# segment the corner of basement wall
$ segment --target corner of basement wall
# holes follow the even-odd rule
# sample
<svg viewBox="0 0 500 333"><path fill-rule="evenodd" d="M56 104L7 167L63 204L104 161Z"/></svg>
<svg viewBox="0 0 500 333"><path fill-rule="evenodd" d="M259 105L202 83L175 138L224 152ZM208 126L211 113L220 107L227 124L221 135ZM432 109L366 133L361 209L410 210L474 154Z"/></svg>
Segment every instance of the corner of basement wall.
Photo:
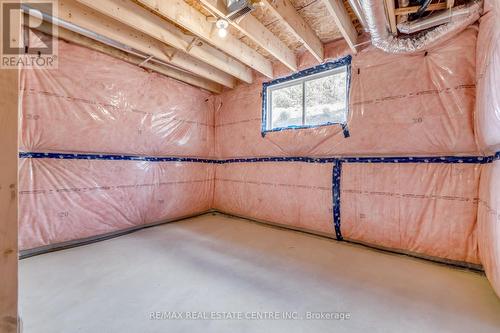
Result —
<svg viewBox="0 0 500 333"><path fill-rule="evenodd" d="M191 162L195 158L211 158L214 154L214 116L209 93L158 74L148 72L138 67L94 50L60 40L59 45L59 68L55 70L24 70L21 74L23 84L20 120L20 151L26 153L19 163L19 248L24 250L55 246L65 243L138 228L150 224L173 220L205 212L212 207L214 164Z"/></svg>
<svg viewBox="0 0 500 333"><path fill-rule="evenodd" d="M335 238L339 228L345 239L412 254L478 266L477 239L477 202L481 163L460 163L460 158L450 159L450 163L427 163L425 158L419 163L343 163L340 182L334 176L334 163L299 162L295 158L326 159L339 156L352 157L394 157L402 160L420 156L428 157L467 156L480 155L474 135L474 114L476 62L477 25L473 25L441 44L425 52L409 55L388 54L368 45L352 58L352 79L348 125L351 136L345 139L341 126L335 125L299 130L285 130L261 135L262 103L262 84L266 79L259 76L252 85L241 85L220 95L221 103L216 115L216 151L220 159L243 159L237 163L218 164L215 185L214 207L223 212L318 233ZM336 41L325 46L326 59L337 59L351 53L344 42ZM305 52L299 59L299 70L319 64ZM333 199L338 193L341 199L338 228L334 219L337 207ZM289 70L276 64L275 71L277 77L289 75Z"/></svg>
<svg viewBox="0 0 500 333"><path fill-rule="evenodd" d="M497 153L497 160L490 164L483 165L480 183L478 211L478 241L479 255L486 274L496 292L500 297L500 157L499 153L500 149L500 92L499 88L500 82L500 0L486 0L485 5L485 11L480 21L477 51L477 91L475 125L477 138L481 149L486 152Z"/></svg>

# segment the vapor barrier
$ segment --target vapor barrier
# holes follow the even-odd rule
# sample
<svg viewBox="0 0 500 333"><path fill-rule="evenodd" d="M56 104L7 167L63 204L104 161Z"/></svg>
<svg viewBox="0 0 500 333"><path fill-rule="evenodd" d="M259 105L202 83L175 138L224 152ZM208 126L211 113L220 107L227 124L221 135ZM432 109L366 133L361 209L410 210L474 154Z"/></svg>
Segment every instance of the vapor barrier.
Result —
<svg viewBox="0 0 500 333"><path fill-rule="evenodd" d="M106 55L75 45L59 41L59 70L22 70L22 105L20 150L30 152L78 152L128 154L171 156L212 156L214 143L213 128L213 108L208 99L209 94L193 87L178 82L155 73L149 73L137 67Z"/></svg>
<svg viewBox="0 0 500 333"><path fill-rule="evenodd" d="M110 160L40 159L22 158L20 162L20 182L19 186L20 216L20 249L24 250L108 233L133 227L191 215L209 210L212 204L214 166L209 164L182 162L161 162Z"/></svg>
<svg viewBox="0 0 500 333"><path fill-rule="evenodd" d="M500 80L500 2L491 0L485 2L485 15L481 18L477 51L477 81L477 93L476 130L481 148L486 151L500 150L500 90L499 86ZM500 296L500 160L483 167L480 186L480 198L478 210L478 221L479 255L487 276L496 292ZM497 153L497 158L500 159L500 153Z"/></svg>
<svg viewBox="0 0 500 333"><path fill-rule="evenodd" d="M261 136L262 103L261 99L262 79L251 85L243 85L216 98L216 153L221 158L272 156L295 156L382 155L399 156L476 154L478 149L474 135L474 122L476 47L478 29L476 25L468 28L457 36L430 50L410 55L397 55L387 54L373 47L362 51L352 58L351 93L348 119L349 137L345 139L341 125L324 126L310 129L288 130L267 133L265 137ZM335 43L326 48L327 58L338 58L346 53L343 43ZM308 61L301 61L301 68L308 68L316 65Z"/></svg>
<svg viewBox="0 0 500 333"><path fill-rule="evenodd" d="M308 162L260 162L222 164L216 166L214 207L220 211L312 231L359 242L453 261L479 264L477 249L476 220L481 162L461 163L457 161L440 163L409 161L396 163L389 160L370 163L343 162L337 183L334 178L336 163ZM339 204L340 215L336 217L335 210ZM336 192L340 197L340 202L335 202Z"/></svg>
<svg viewBox="0 0 500 333"><path fill-rule="evenodd" d="M485 14L481 19L477 47L477 74L476 72L477 84L476 119L476 130L480 147L483 151L492 152L500 150L500 89L499 85L500 79L500 5L498 1L492 1L485 4Z"/></svg>
<svg viewBox="0 0 500 333"><path fill-rule="evenodd" d="M20 163L19 201L20 205L20 250L26 250L99 235L204 212L212 207L214 166L189 162L178 162L174 159L160 160L143 157L166 156L204 157L213 156L214 143L213 110L208 93L154 73L149 73L139 68L108 56L73 44L59 41L59 68L55 70L22 70L22 102L20 148L21 152L64 153L75 159L52 158L21 158ZM105 155L137 155L132 160ZM29 40L36 42L36 37L32 31ZM47 35L38 35L47 42ZM72 155L86 152L88 156Z"/></svg>
<svg viewBox="0 0 500 333"><path fill-rule="evenodd" d="M500 160L491 164L483 166L484 169L481 177L480 192L480 198L478 212L478 224L479 250L480 258L487 276L490 282L498 295L500 295Z"/></svg>
<svg viewBox="0 0 500 333"><path fill-rule="evenodd" d="M476 225L479 180L481 165L475 164L367 164L345 163L342 168L341 199L341 225L344 238L389 248L400 249L415 253L452 260L478 264Z"/></svg>

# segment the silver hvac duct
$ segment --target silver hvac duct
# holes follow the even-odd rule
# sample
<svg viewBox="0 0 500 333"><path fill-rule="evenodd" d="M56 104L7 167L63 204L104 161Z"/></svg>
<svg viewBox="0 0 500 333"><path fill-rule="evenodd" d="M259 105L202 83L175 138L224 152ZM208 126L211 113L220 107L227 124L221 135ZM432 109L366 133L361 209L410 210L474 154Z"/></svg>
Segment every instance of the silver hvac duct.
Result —
<svg viewBox="0 0 500 333"><path fill-rule="evenodd" d="M415 36L401 37L394 37L389 29L384 2L380 0L361 0L361 4L366 18L373 45L382 50L389 53L411 53L421 51L429 48L442 41L451 37L479 19L482 12L483 4L483 0L475 0L468 4L457 9L450 9L451 13L456 10L459 10L461 15L448 14L447 19L441 22L445 23L431 30ZM427 17L418 24L425 25Z"/></svg>

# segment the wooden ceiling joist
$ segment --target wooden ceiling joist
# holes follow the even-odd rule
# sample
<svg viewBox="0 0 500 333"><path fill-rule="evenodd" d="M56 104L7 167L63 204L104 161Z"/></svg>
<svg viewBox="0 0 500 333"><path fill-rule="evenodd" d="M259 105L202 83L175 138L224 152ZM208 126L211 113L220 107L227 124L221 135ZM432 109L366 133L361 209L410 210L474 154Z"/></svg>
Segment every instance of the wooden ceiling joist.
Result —
<svg viewBox="0 0 500 333"><path fill-rule="evenodd" d="M187 30L196 36L213 45L219 49L257 71L270 78L274 76L271 62L256 51L229 33L224 39L217 35L214 23L208 22L205 16L195 8L191 6L182 0L172 0L168 1L154 0L133 0L136 2L155 12L161 16L171 21Z"/></svg>
<svg viewBox="0 0 500 333"><path fill-rule="evenodd" d="M351 49L355 55L357 52L356 47L358 36L358 34L348 13L341 0L322 0L328 10L330 14L333 18L339 30Z"/></svg>
<svg viewBox="0 0 500 333"><path fill-rule="evenodd" d="M204 89L211 92L218 93L222 93L222 86L214 82L177 69L158 64L151 62L145 62L145 59L99 42L72 31L59 27L57 31L57 37L68 42L83 46L90 49L106 54L110 56L161 74L196 87ZM50 23L44 22L35 29L50 35L53 30Z"/></svg>
<svg viewBox="0 0 500 333"><path fill-rule="evenodd" d="M168 46L151 37L129 27L117 21L111 19L91 9L81 5L72 0L58 0L58 14L60 19L126 45L144 53L149 54L162 61L191 72L191 73L231 88L235 86L235 79L230 75L182 52L176 52L176 49Z"/></svg>
<svg viewBox="0 0 500 333"><path fill-rule="evenodd" d="M416 13L420 8L422 6L411 6L409 7L404 7L395 9L395 15L399 16L402 15L407 15L412 13ZM426 9L426 11L430 11L441 10L449 8L449 4L448 2L446 3L440 3L430 4Z"/></svg>
<svg viewBox="0 0 500 333"><path fill-rule="evenodd" d="M320 39L312 29L298 13L290 2L289 0L264 0L268 7L275 16L278 17L303 44L308 51L321 63L324 59L324 54L323 45Z"/></svg>
<svg viewBox="0 0 500 333"><path fill-rule="evenodd" d="M293 71L297 71L297 65L295 53L291 50L276 36L252 15L247 15L238 22L234 21L228 20L231 25L243 34L245 35L253 42L273 56L279 61ZM227 10L223 0L199 0L209 11L222 18L227 19Z"/></svg>
<svg viewBox="0 0 500 333"><path fill-rule="evenodd" d="M385 7L386 9L389 22L390 29L393 35L397 35L397 25L395 11L395 4L394 0L385 0Z"/></svg>
<svg viewBox="0 0 500 333"><path fill-rule="evenodd" d="M205 43L199 42L190 46L193 37L188 36L174 25L145 9L138 5L133 3L128 0L77 0L78 2L126 25L189 54L194 57L239 79L245 82L250 83L254 80L250 69L224 53Z"/></svg>

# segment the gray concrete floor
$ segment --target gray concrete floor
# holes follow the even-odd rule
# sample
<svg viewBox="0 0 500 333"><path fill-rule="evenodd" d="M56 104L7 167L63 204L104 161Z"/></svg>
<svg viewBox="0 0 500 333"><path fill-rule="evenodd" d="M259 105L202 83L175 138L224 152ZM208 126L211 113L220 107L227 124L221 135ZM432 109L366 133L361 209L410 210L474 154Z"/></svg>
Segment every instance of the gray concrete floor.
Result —
<svg viewBox="0 0 500 333"><path fill-rule="evenodd" d="M148 229L103 242L26 259L20 262L20 300L25 333L117 332L333 332L500 332L500 303L485 277L479 274L404 256L385 253L297 232L278 229L244 220L218 215L205 215L200 217ZM232 316L256 316L255 312L287 312L295 318L307 316L307 312L349 313L349 320L150 320L151 312L175 312L217 312L216 317L229 316L228 312L240 312ZM210 313L196 314L206 316Z"/></svg>

